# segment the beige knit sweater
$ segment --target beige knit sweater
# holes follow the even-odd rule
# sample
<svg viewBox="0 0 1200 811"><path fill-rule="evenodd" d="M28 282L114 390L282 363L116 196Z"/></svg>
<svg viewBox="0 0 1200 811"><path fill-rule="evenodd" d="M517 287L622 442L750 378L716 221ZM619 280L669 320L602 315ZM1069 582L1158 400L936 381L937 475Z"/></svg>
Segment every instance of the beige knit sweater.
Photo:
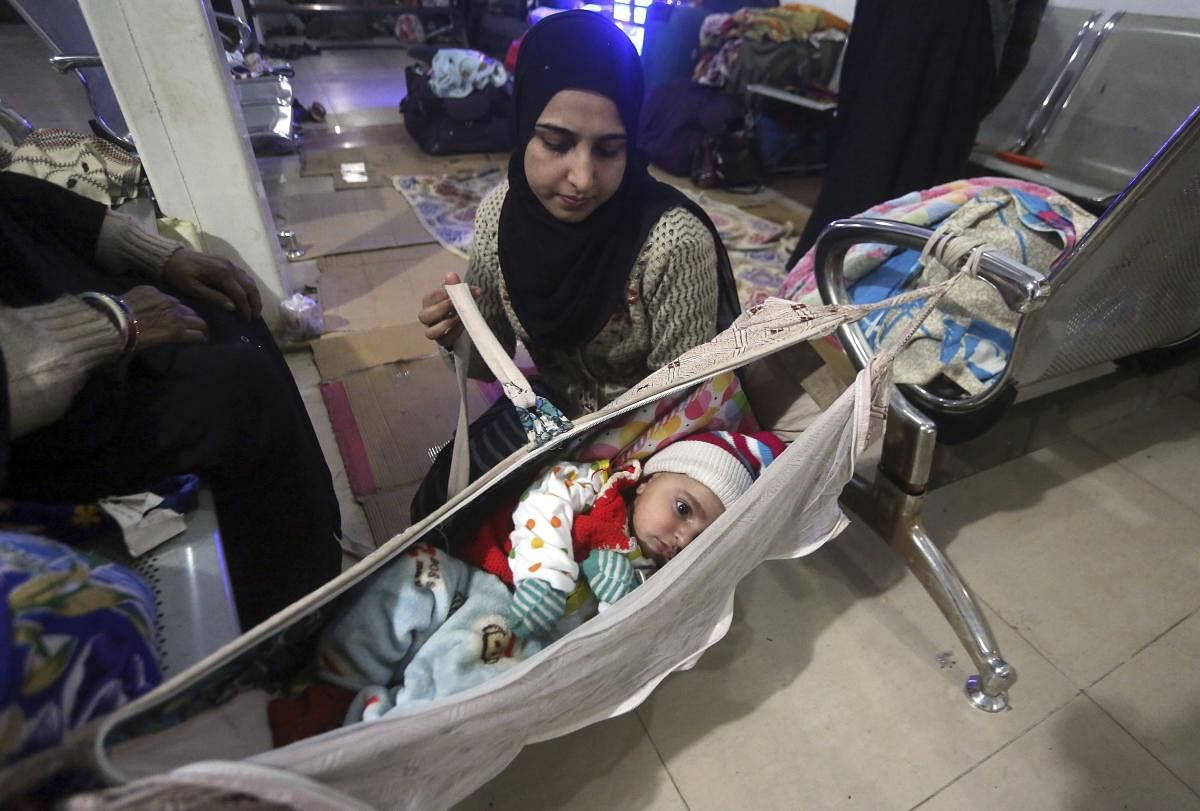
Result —
<svg viewBox="0 0 1200 811"><path fill-rule="evenodd" d="M476 213L474 241L466 281L483 289L477 301L479 309L505 350L512 355L518 338L524 343L540 374L564 400L556 404L571 418L602 407L654 370L660 368L685 351L714 337L717 307L717 256L712 236L704 224L684 208L672 208L665 212L651 230L629 274L624 302L597 335L583 347L540 346L532 344L511 305L500 269L498 246L499 216L508 187L505 181L482 201ZM479 379L491 379L491 374L475 357L469 375Z"/></svg>
<svg viewBox="0 0 1200 811"><path fill-rule="evenodd" d="M19 308L0 306L0 339L6 367L10 405L10 436L15 439L53 422L64 415L92 369L116 358L121 352L123 340L107 316L73 296L64 296L48 304ZM182 246L176 242L142 230L135 221L111 210L106 216L97 241L96 266L113 274L135 271L152 278L159 278L168 258Z"/></svg>

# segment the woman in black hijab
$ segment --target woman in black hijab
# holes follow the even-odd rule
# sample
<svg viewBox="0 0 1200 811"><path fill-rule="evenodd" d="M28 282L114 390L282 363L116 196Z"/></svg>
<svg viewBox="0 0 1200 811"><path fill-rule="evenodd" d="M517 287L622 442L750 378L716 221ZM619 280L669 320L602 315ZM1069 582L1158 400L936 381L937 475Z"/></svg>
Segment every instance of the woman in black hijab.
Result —
<svg viewBox="0 0 1200 811"><path fill-rule="evenodd" d="M644 90L640 58L626 35L608 19L586 10L555 13L534 26L521 42L513 89L515 138L507 179L480 204L467 278L488 325L511 355L519 338L537 366L539 391L572 418L600 408L648 374L726 327L740 310L728 259L714 226L700 207L676 189L653 179L637 149L636 137ZM527 441L510 408L503 400L471 426L472 479ZM419 317L429 338L449 348L462 330L443 289L426 295ZM428 477L439 480L439 492L420 509L414 500L414 519L442 503L447 460L438 460ZM478 362L470 376L488 380L491 374Z"/></svg>

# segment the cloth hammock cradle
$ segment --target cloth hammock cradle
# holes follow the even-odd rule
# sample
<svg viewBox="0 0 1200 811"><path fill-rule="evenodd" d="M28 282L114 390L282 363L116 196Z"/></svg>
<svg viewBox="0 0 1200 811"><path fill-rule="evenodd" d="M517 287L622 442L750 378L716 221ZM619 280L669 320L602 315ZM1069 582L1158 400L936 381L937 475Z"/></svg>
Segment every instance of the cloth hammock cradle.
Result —
<svg viewBox="0 0 1200 811"><path fill-rule="evenodd" d="M449 807L501 772L527 744L552 739L636 708L669 673L690 667L730 629L735 585L762 561L808 555L841 532L848 523L837 502L853 473L855 460L883 433L891 387L891 365L904 340L881 352L726 512L667 566L606 611L529 658L472 689L425 704L404 716L347 726L273 750L247 739L244 697L298 668L298 651L314 638L334 599L379 570L414 543L438 538L441 528L514 477L531 474L553 459L568 458L592 436L649 403L686 392L720 373L742 368L802 343L821 338L879 308L924 300L912 331L967 270L944 282L871 305L811 306L773 298L744 312L729 329L645 378L620 398L537 446L532 442L452 497L448 503L327 584L96 725L78 731L62 745L18 765L0 773L0 798L30 776L72 769L95 774L113 785L149 779L161 790L195 784L198 772L216 782L224 768L244 786L264 782L290 785L297 807L327 807L331 796L376 807L425 809ZM306 778L320 787L310 805L300 803Z"/></svg>

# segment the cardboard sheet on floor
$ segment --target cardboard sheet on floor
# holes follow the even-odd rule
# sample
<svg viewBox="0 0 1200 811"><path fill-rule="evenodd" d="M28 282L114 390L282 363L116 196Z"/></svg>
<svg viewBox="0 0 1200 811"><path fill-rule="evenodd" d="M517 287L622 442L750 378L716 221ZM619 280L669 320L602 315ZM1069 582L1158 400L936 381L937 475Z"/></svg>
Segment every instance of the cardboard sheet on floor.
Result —
<svg viewBox="0 0 1200 811"><path fill-rule="evenodd" d="M418 481L427 470L437 449L451 438L456 425L458 396L454 375L439 355L402 363L387 364L348 374L344 378L320 384L354 496L361 498ZM469 413L473 418L486 408L486 401L476 386L467 388Z"/></svg>
<svg viewBox="0 0 1200 811"><path fill-rule="evenodd" d="M380 546L410 526L410 507L412 498L419 486L419 481L413 483L365 497L360 500L376 547Z"/></svg>
<svg viewBox="0 0 1200 811"><path fill-rule="evenodd" d="M365 332L354 332L328 334L311 344L314 358L322 380L326 381L341 378L350 373L386 363L413 360L435 354L434 344L425 337L423 326L415 322L382 327Z"/></svg>
<svg viewBox="0 0 1200 811"><path fill-rule="evenodd" d="M388 185L389 175L368 158L363 149L350 149L331 156L332 168L330 173L336 190L382 187Z"/></svg>
<svg viewBox="0 0 1200 811"><path fill-rule="evenodd" d="M326 334L345 332L364 332L415 321L422 297L442 283L447 273L465 274L466 262L435 243L325 257L319 260L318 297L324 313Z"/></svg>
<svg viewBox="0 0 1200 811"><path fill-rule="evenodd" d="M279 226L294 231L301 246L309 259L330 255L429 243L432 239L404 197L394 189L380 187L284 196L278 200L277 218Z"/></svg>

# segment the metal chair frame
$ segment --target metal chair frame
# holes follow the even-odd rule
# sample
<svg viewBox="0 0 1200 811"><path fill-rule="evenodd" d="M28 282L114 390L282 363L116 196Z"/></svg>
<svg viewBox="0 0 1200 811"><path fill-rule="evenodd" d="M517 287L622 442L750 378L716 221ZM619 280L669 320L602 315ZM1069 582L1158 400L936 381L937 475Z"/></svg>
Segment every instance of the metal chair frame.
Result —
<svg viewBox="0 0 1200 811"><path fill-rule="evenodd" d="M966 414L988 405L1009 382L1018 388L1154 348L1178 344L1200 334L1200 266L1200 107L1196 108L1067 256L1063 257L1044 275L991 250L983 253L978 274L997 289L1011 309L1021 314L1014 336L1014 351L1001 377L980 395L952 401L918 385L895 387L878 470L873 482L857 475L842 496L848 507L881 535L903 557L949 621L980 673L967 679L967 693L976 707L995 712L1007 707L1007 690L1016 680L1016 670L1004 660L968 586L922 526L921 516L938 441L937 426L921 409ZM932 230L884 220L838 220L826 228L817 244L815 269L822 298L830 303L851 304L842 273L843 259L851 244L882 243L920 250L932 235ZM838 336L854 364L861 370L873 354L859 326L852 324L839 328ZM1136 331L1120 330L1104 318L1130 299ZM1137 287L1108 283L1117 272L1137 281Z"/></svg>
<svg viewBox="0 0 1200 811"><path fill-rule="evenodd" d="M103 62L97 54L77 3L70 0L56 0L54 9L25 0L13 0L14 7L53 52L48 61L52 68L63 75L74 70L85 88L96 125L103 134L130 152L138 152L133 138L104 69ZM290 132L292 109L292 89L287 77L272 75L238 80L234 83L253 144L271 148L291 148L294 143L294 133ZM213 11L218 23L236 30L236 38L221 31L222 44L244 51L252 41L252 30L245 21L233 15ZM285 120L289 132L280 132L276 122Z"/></svg>
<svg viewBox="0 0 1200 811"><path fill-rule="evenodd" d="M1011 155L993 154L987 149L975 149L971 159L988 170L1048 185L1092 208L1106 207L1148 156L1148 145L1167 135L1175 115L1182 115L1195 101L1180 93L1136 94L1122 80L1144 76L1148 68L1144 61L1159 50L1187 60L1179 69L1186 75L1200 54L1200 32L1194 19L1117 12L1098 27L1098 12L1084 22L1050 82L1031 101L1028 121L1011 147L996 143L987 146L1007 148ZM1082 160L1088 140L1097 145L1089 160ZM1012 155L1028 158L1031 164L1024 165Z"/></svg>

